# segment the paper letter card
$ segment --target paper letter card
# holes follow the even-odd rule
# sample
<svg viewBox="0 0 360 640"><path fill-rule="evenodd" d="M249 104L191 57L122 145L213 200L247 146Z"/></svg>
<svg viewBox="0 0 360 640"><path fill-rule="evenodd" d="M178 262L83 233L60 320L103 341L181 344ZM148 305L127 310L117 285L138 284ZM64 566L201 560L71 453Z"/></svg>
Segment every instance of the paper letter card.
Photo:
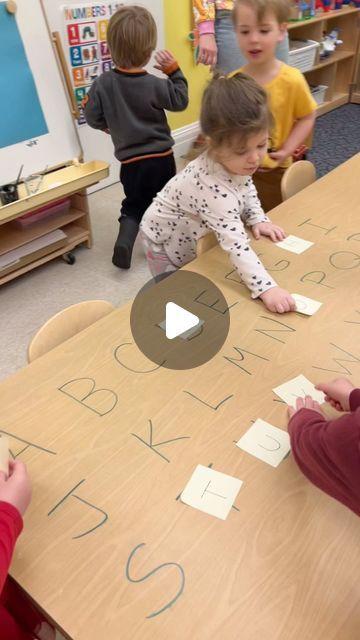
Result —
<svg viewBox="0 0 360 640"><path fill-rule="evenodd" d="M9 441L7 436L1 435L0 438L0 471L3 471L7 476L9 472Z"/></svg>
<svg viewBox="0 0 360 640"><path fill-rule="evenodd" d="M236 444L240 448L246 452L254 456L273 467L277 467L284 458L290 452L290 441L289 434L285 431L274 426L261 419L257 419L247 432L240 439Z"/></svg>
<svg viewBox="0 0 360 640"><path fill-rule="evenodd" d="M276 243L277 246L284 249L297 254L301 254L309 248L315 243L307 241L298 237L293 235L288 235L285 239L281 241Z"/></svg>
<svg viewBox="0 0 360 640"><path fill-rule="evenodd" d="M323 392L316 390L314 385L306 377L301 374L293 379L273 389L274 392L284 401L289 405L295 407L297 397L304 397L308 394L310 396L321 405L325 400Z"/></svg>
<svg viewBox="0 0 360 640"><path fill-rule="evenodd" d="M318 301L312 299L299 294L293 293L291 294L294 299L296 303L296 312L306 315L312 315L317 312L322 305L322 303Z"/></svg>
<svg viewBox="0 0 360 640"><path fill-rule="evenodd" d="M198 464L181 495L182 502L199 510L224 520L226 519L241 487L242 481L238 479Z"/></svg>

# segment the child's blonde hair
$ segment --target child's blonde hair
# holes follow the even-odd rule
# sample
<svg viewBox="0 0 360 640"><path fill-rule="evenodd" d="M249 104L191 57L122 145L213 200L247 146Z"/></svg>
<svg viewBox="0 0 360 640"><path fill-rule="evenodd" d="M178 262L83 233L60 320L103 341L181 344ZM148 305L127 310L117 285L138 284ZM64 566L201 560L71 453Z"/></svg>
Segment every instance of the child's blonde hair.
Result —
<svg viewBox="0 0 360 640"><path fill-rule="evenodd" d="M259 25L262 22L266 13L270 13L274 14L278 23L282 24L288 21L290 13L290 5L288 0L235 0L232 16L233 16L233 21L236 27L237 9L241 4L251 7L255 12Z"/></svg>
<svg viewBox="0 0 360 640"><path fill-rule="evenodd" d="M267 95L263 88L256 83L252 78L242 73L237 73L231 77L215 76L209 83L204 92L202 100L200 119L201 128L204 135L210 138L212 147L216 148L226 144L232 147L245 142L250 136L269 129L272 124L272 117L268 107Z"/></svg>
<svg viewBox="0 0 360 640"><path fill-rule="evenodd" d="M117 67L127 68L136 67L140 67L148 62L156 46L157 38L157 28L153 17L147 9L142 7L133 5L133 6L121 6L110 19L107 31L107 41L113 61Z"/></svg>

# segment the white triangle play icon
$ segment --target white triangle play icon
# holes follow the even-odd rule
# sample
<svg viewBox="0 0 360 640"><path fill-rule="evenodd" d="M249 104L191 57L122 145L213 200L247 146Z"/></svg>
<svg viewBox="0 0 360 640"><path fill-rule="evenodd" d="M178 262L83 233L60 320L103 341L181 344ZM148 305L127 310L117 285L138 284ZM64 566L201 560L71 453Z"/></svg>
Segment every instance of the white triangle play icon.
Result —
<svg viewBox="0 0 360 640"><path fill-rule="evenodd" d="M199 324L200 320L197 316L191 313L173 302L166 303L166 319L165 324L166 338L173 339L179 336L189 330L195 327Z"/></svg>

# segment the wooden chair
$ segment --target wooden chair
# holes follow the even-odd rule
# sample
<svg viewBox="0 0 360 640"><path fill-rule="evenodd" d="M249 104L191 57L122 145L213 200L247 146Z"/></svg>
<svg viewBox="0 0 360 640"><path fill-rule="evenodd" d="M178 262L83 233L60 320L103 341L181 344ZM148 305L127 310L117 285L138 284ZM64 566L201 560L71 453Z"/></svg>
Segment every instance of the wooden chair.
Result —
<svg viewBox="0 0 360 640"><path fill-rule="evenodd" d="M202 237L197 241L196 252L197 257L198 257L218 244L217 238L213 232L210 232Z"/></svg>
<svg viewBox="0 0 360 640"><path fill-rule="evenodd" d="M92 324L115 309L110 302L102 300L91 300L78 303L64 309L45 322L32 339L28 348L27 359L29 363L33 361Z"/></svg>
<svg viewBox="0 0 360 640"><path fill-rule="evenodd" d="M286 200L315 181L316 179L316 171L314 165L309 161L305 160L301 160L293 163L284 173L281 182L281 189L282 199Z"/></svg>

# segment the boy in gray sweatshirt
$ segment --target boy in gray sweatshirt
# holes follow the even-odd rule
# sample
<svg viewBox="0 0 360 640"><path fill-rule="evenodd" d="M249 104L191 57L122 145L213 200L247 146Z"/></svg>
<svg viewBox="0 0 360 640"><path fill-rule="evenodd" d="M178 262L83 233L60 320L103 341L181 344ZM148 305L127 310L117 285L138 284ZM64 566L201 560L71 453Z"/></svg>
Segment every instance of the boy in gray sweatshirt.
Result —
<svg viewBox="0 0 360 640"><path fill-rule="evenodd" d="M181 111L187 107L188 101L187 82L171 53L166 50L159 51L155 56L157 68L167 75L167 80L148 73L143 67L148 63L156 46L157 34L155 21L149 11L139 6L121 6L110 20L107 32L107 41L115 67L95 80L86 98L84 112L87 123L92 127L110 133L114 146L115 157L121 162L120 178L125 194L121 209L119 234L115 243L112 261L116 266L126 269L130 267L132 251L142 216L156 195L176 172L172 148L174 143L164 110Z"/></svg>

